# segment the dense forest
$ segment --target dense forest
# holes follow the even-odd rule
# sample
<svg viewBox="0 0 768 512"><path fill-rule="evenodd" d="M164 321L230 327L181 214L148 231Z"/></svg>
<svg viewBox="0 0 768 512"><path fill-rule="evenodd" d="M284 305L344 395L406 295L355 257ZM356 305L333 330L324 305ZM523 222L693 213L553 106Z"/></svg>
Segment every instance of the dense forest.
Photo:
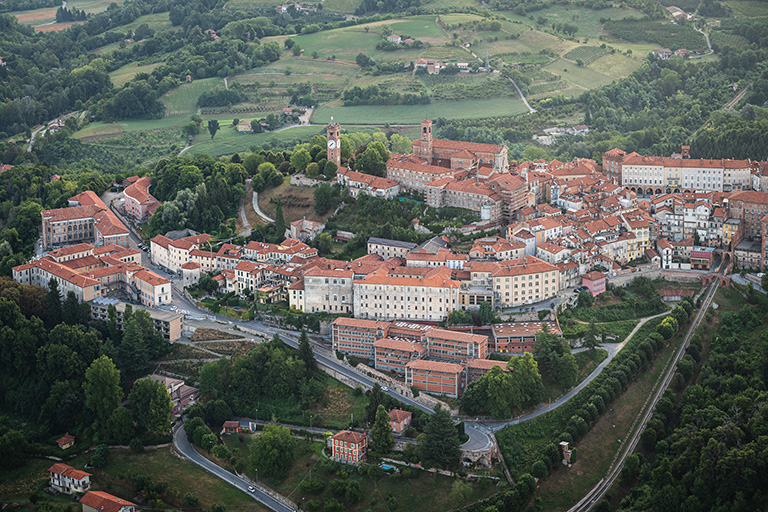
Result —
<svg viewBox="0 0 768 512"><path fill-rule="evenodd" d="M622 475L623 485L635 485L630 494L621 504L622 511L658 511L676 509L691 511L741 511L764 510L768 505L768 428L768 416L766 384L768 380L768 330L765 323L768 305L765 298L754 292L748 292L748 299L758 305L745 305L737 312L723 312L721 327L712 341L700 372L695 369L702 362L701 339L695 342L677 368L681 383L692 381L679 398L670 390L663 397L642 437L642 449L639 454L629 456Z"/></svg>
<svg viewBox="0 0 768 512"><path fill-rule="evenodd" d="M0 281L0 341L4 349L4 357L0 365L0 379L4 392L0 398L0 407L15 418L26 421L25 432L21 434L5 425L6 417L0 425L0 444L3 448L4 470L24 463L23 452L48 454L50 447L26 444L46 442L53 434L68 432L95 441L110 441L126 444L137 436L148 440L165 435L170 424L170 400L163 384L158 388L146 382L132 387L130 410L119 406L130 387L130 381L148 373L147 363L168 353L171 347L154 328L153 322L147 311L127 309L123 318L126 331L118 331L114 307L110 308L108 322L95 322L90 319L90 309L87 303L80 304L72 291L63 298L55 281L51 280L48 289L16 283L4 276ZM152 400L152 396L164 398L165 409ZM18 440L18 446L9 446L11 437Z"/></svg>

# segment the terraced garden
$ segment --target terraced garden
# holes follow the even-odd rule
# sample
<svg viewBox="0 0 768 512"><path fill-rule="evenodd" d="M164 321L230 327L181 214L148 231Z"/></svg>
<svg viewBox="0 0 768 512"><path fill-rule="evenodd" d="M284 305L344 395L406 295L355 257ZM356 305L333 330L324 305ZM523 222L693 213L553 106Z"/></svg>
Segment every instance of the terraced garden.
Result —
<svg viewBox="0 0 768 512"><path fill-rule="evenodd" d="M594 46L581 46L576 48L575 48L564 55L563 58L575 62L581 61L585 65L590 64L611 51L606 48Z"/></svg>

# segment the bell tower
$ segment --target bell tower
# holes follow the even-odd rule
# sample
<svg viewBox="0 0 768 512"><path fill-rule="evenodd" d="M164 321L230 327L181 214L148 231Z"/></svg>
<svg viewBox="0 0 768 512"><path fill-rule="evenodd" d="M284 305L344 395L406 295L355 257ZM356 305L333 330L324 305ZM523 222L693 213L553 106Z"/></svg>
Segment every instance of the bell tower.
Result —
<svg viewBox="0 0 768 512"><path fill-rule="evenodd" d="M335 163L339 168L341 165L340 135L340 126L338 123L334 124L332 117L330 123L327 127L327 160Z"/></svg>
<svg viewBox="0 0 768 512"><path fill-rule="evenodd" d="M425 120L421 122L420 154L421 157L426 159L431 164L433 159L432 136L432 120Z"/></svg>

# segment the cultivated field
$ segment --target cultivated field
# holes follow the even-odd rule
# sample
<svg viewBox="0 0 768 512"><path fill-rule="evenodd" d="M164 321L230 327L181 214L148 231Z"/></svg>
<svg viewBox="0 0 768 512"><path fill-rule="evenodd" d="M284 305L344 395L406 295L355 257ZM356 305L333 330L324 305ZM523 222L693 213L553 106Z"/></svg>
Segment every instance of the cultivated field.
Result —
<svg viewBox="0 0 768 512"><path fill-rule="evenodd" d="M578 26L577 37L603 38L606 34L599 19L607 19L618 20L633 17L639 18L643 16L642 12L632 8L626 7L595 10L582 7L559 5L535 11L534 18L544 17L548 22L546 26L551 27L552 23L568 23ZM536 22L527 17L518 15L511 11L501 11L501 13L511 20L520 22L526 25L534 26Z"/></svg>
<svg viewBox="0 0 768 512"><path fill-rule="evenodd" d="M611 51L605 48L594 46L582 46L575 48L564 55L563 58L575 62L582 61L584 65L590 64Z"/></svg>
<svg viewBox="0 0 768 512"><path fill-rule="evenodd" d="M751 18L768 16L768 3L764 1L752 0L727 0L725 3L732 8L735 15L739 16L743 16Z"/></svg>
<svg viewBox="0 0 768 512"><path fill-rule="evenodd" d="M335 12L345 14L352 14L359 5L361 0L325 0L323 3L323 10L326 12Z"/></svg>
<svg viewBox="0 0 768 512"><path fill-rule="evenodd" d="M62 31L67 29L74 25L78 25L86 22L79 21L77 22L68 22L51 24L39 25L34 27L34 30L38 32L49 32Z"/></svg>
<svg viewBox="0 0 768 512"><path fill-rule="evenodd" d="M328 123L332 116L336 122L347 124L358 124L369 123L382 124L386 123L401 124L416 124L425 119L434 119L438 117L443 117L447 119L468 119L501 116L512 116L525 112L526 108L519 98L504 98L500 99L465 101L435 102L425 105L364 106L338 107L318 107L313 117L313 122L320 124Z"/></svg>

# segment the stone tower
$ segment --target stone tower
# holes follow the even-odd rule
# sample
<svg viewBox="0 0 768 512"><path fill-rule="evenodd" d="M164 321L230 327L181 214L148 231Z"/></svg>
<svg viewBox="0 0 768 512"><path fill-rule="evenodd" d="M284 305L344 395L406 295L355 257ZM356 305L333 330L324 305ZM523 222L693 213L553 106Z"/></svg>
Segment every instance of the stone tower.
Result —
<svg viewBox="0 0 768 512"><path fill-rule="evenodd" d="M335 163L339 168L341 165L340 135L340 126L337 122L335 125L331 117L331 122L327 127L327 160Z"/></svg>
<svg viewBox="0 0 768 512"><path fill-rule="evenodd" d="M432 162L433 155L432 144L432 120L426 120L421 122L420 155L420 156L428 160L431 165Z"/></svg>

